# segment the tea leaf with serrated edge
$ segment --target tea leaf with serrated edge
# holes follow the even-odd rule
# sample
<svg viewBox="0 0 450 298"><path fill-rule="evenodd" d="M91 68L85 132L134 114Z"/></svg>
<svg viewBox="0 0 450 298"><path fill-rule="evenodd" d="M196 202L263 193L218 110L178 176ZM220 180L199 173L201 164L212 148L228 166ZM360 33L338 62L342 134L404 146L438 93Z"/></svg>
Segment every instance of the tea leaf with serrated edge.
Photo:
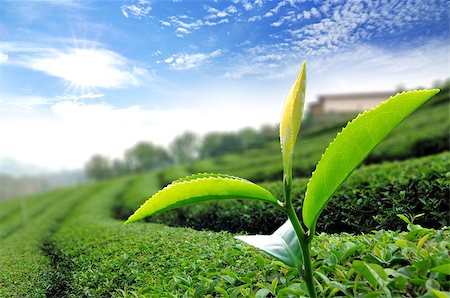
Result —
<svg viewBox="0 0 450 298"><path fill-rule="evenodd" d="M437 89L414 91L400 93L370 110L361 114L349 123L336 137L330 144L321 158L308 184L303 206L302 214L305 226L314 231L317 219L324 207L338 188L353 171L367 156L398 124L419 107L440 91Z"/></svg>
<svg viewBox="0 0 450 298"><path fill-rule="evenodd" d="M269 202L279 207L278 201L272 193L262 187L244 179L228 175L216 174L208 174L204 173L190 176L176 181L158 192L145 202L134 214L130 216L126 223L131 223L154 214L167 210L176 208L190 204L212 200L231 199L254 199Z"/></svg>

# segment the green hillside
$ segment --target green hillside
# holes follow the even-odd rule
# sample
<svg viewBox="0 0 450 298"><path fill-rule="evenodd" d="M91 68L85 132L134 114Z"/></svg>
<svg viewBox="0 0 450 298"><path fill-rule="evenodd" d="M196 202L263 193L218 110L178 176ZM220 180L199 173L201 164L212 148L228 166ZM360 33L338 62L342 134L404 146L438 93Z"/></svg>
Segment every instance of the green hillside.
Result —
<svg viewBox="0 0 450 298"><path fill-rule="evenodd" d="M219 172L233 174L256 180L267 180L265 186L281 197L281 168L279 144L271 143L264 147L195 162L158 171L57 190L24 198L0 202L0 297L299 297L307 295L307 290L297 271L234 239L234 232L269 233L286 220L277 210L261 203L234 201L206 204L175 210L150 219L171 225L195 227L169 227L163 224L142 222L125 226L122 221L146 199L173 179L194 172ZM448 91L420 109L400 126L371 155L367 164L360 167L342 187L322 214L312 246L313 267L319 293L324 297L350 297L372 295L367 297L440 297L450 286L448 274L437 265L449 264L450 232L448 227L450 159L448 133L450 128ZM337 123L305 130L297 146L294 188L295 199L300 207L306 180L323 151L341 126ZM409 217L423 213L414 223L422 225L407 225L397 217L399 213Z"/></svg>
<svg viewBox="0 0 450 298"><path fill-rule="evenodd" d="M118 179L102 183L61 190L22 200L12 201L2 204L2 234L0 245L0 297L37 297L124 296L200 297L206 295L240 297L272 292L283 297L302 295L306 291L295 271L234 239L230 233L202 232L184 228L170 228L162 225L141 223L128 226L123 225L123 221L115 219L115 211L118 204L131 196L142 196L144 192L154 192L158 188L157 184L144 186L144 182L151 181L152 174ZM359 236L348 234L332 235L320 234L313 245L315 262L323 293L331 294L340 291L350 296L356 293L366 293L378 290L378 286L366 281L351 268L355 260L379 264L395 273L389 277L389 292L402 293L407 290L413 293L426 293L425 280L430 277L444 288L449 285L444 275L434 273L425 275L416 265L418 259L428 263L428 269L448 261L449 230L445 228L438 230L424 230L418 234L380 231ZM15 208L20 210L27 209L28 217L22 217L17 213L10 215ZM420 250L416 248L425 233L428 237ZM336 269L342 272L343 276L335 276ZM411 276L407 277L400 274L407 270ZM356 288L354 282L357 278L360 282Z"/></svg>

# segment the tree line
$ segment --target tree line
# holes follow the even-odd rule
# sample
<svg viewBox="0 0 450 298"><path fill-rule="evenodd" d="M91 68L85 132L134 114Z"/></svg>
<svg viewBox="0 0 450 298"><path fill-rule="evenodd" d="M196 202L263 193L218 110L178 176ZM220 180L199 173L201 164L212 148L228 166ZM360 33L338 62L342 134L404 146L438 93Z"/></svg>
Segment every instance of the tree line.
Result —
<svg viewBox="0 0 450 298"><path fill-rule="evenodd" d="M236 132L212 132L207 134L201 139L197 134L190 132L186 132L176 137L169 145L167 149L161 146L156 145L148 141L142 141L125 151L123 158L111 159L100 154L93 155L85 164L85 172L91 178L97 180L107 179L127 174L144 172L163 168L171 165L189 163L199 159L218 156L226 153L237 152L244 150L263 146L268 142L277 140L278 136L278 125L263 125L260 129L246 128L240 130Z"/></svg>

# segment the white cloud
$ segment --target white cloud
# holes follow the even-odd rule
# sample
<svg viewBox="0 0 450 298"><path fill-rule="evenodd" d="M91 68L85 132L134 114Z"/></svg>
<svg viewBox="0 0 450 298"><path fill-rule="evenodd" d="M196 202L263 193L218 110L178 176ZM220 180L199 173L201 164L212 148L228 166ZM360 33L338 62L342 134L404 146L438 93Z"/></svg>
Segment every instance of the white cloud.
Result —
<svg viewBox="0 0 450 298"><path fill-rule="evenodd" d="M196 22L187 23L179 20L175 18L171 21L177 25L184 28L189 29L199 29L203 24L204 23L200 20L194 21Z"/></svg>
<svg viewBox="0 0 450 298"><path fill-rule="evenodd" d="M218 14L216 13L221 12L217 9L212 7L207 6L206 9L207 12L213 14Z"/></svg>
<svg viewBox="0 0 450 298"><path fill-rule="evenodd" d="M238 12L238 11L235 6L231 5L229 6L224 10L228 13L233 14L234 14Z"/></svg>
<svg viewBox="0 0 450 298"><path fill-rule="evenodd" d="M208 21L208 20L203 23L207 26L215 26L221 24L228 23L229 21L229 19L227 18L223 19L222 19L217 22L212 22Z"/></svg>
<svg viewBox="0 0 450 298"><path fill-rule="evenodd" d="M177 33L182 34L187 34L191 33L190 31L184 28L177 28L176 31Z"/></svg>
<svg viewBox="0 0 450 298"><path fill-rule="evenodd" d="M253 16L248 19L248 22L253 22L258 21L262 19L262 17L258 15L254 16Z"/></svg>
<svg viewBox="0 0 450 298"><path fill-rule="evenodd" d="M320 13L319 10L314 7L310 10L312 16L317 18L320 17Z"/></svg>
<svg viewBox="0 0 450 298"><path fill-rule="evenodd" d="M35 110L37 107L48 104L55 100L53 99L45 98L41 96L31 95L23 95L17 96L19 95L0 94L0 112L5 113L4 116L11 112L18 111L18 112L29 111Z"/></svg>
<svg viewBox="0 0 450 298"><path fill-rule="evenodd" d="M259 6L259 7L263 6L264 2L264 0L255 0L254 3L255 6Z"/></svg>
<svg viewBox="0 0 450 298"><path fill-rule="evenodd" d="M310 20L311 15L311 11L309 11L305 10L304 12L303 10L303 18L308 20L309 18Z"/></svg>
<svg viewBox="0 0 450 298"><path fill-rule="evenodd" d="M198 30L204 25L204 23L201 19L195 20L185 15L180 15L182 16L172 16L168 17L168 21L159 21L165 26L171 26L176 27L175 32L178 37L183 37L183 35L192 33L193 31Z"/></svg>
<svg viewBox="0 0 450 298"><path fill-rule="evenodd" d="M231 5L222 10L220 10L216 8L208 6L205 6L206 11L210 14L203 18L206 20L218 18L224 18L228 16L233 15L238 13L238 11L236 7L232 5Z"/></svg>
<svg viewBox="0 0 450 298"><path fill-rule="evenodd" d="M2 63L8 60L8 55L1 52L0 53L0 63Z"/></svg>
<svg viewBox="0 0 450 298"><path fill-rule="evenodd" d="M271 26L276 27L278 27L282 25L282 22L278 21L277 22L273 22L271 25Z"/></svg>
<svg viewBox="0 0 450 298"><path fill-rule="evenodd" d="M90 92L79 95L69 95L61 96L61 99L65 101L70 100L74 101L81 100L86 100L99 99L104 97L104 94L102 93L93 93Z"/></svg>
<svg viewBox="0 0 450 298"><path fill-rule="evenodd" d="M248 2L244 2L243 5L244 9L246 10L250 10L254 7L253 6L252 4Z"/></svg>
<svg viewBox="0 0 450 298"><path fill-rule="evenodd" d="M30 58L29 61L22 63L22 66L47 73L49 75L63 79L75 87L91 87L114 88L130 85L139 85L141 80L144 76L150 76L149 72L144 69L136 67L131 67L129 61L122 56L114 52L102 49L71 49L65 52L54 50L51 53L45 54L40 57L35 56Z"/></svg>
<svg viewBox="0 0 450 298"><path fill-rule="evenodd" d="M203 64L210 62L211 58L215 58L221 56L223 53L223 51L219 49L210 53L206 53L184 54L177 54L165 59L164 62L170 65L173 69L180 70L184 70L189 69L196 68Z"/></svg>
<svg viewBox="0 0 450 298"><path fill-rule="evenodd" d="M127 18L131 16L139 19L147 17L152 9L152 7L148 5L148 1L144 1L140 0L136 4L126 5L122 5L121 7L121 11L123 15Z"/></svg>

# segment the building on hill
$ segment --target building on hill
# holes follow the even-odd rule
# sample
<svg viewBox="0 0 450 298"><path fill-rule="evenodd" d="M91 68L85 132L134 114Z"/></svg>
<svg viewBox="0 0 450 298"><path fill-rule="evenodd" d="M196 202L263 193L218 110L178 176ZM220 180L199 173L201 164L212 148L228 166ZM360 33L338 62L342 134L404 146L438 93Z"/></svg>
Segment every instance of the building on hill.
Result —
<svg viewBox="0 0 450 298"><path fill-rule="evenodd" d="M335 118L339 118L356 114L374 107L396 93L395 91L385 91L381 92L350 93L344 94L334 94L320 95L317 102L310 104L309 109L314 122L323 122Z"/></svg>

